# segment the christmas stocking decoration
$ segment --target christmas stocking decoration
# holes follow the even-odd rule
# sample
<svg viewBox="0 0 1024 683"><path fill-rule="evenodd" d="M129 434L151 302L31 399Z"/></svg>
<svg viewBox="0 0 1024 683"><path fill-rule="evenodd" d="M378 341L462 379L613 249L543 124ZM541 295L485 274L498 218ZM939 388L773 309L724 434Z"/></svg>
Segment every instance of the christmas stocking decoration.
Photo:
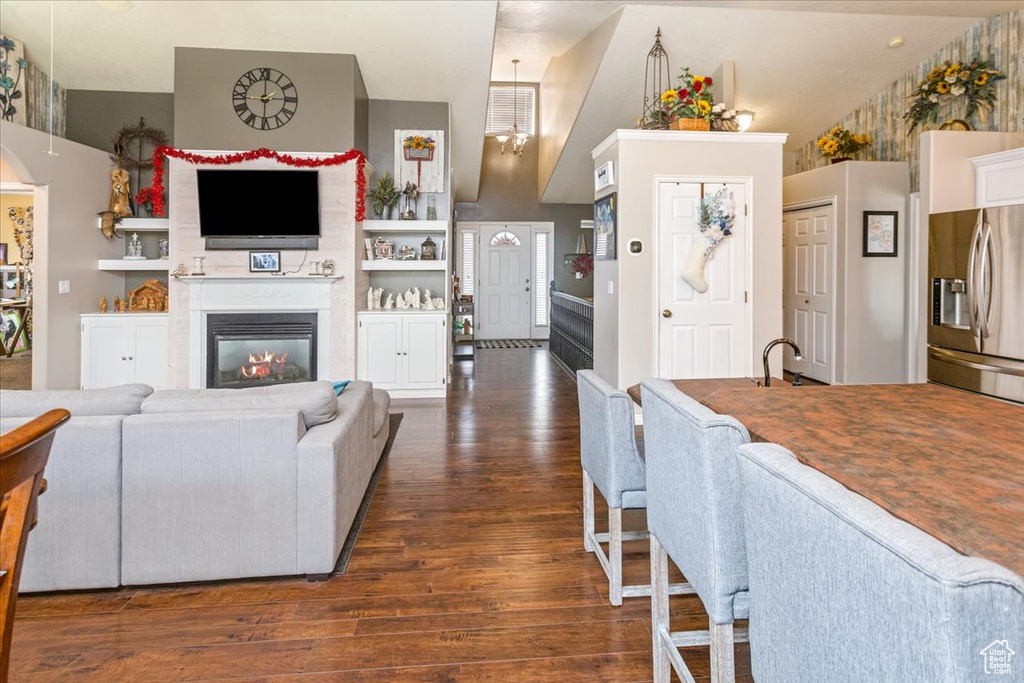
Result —
<svg viewBox="0 0 1024 683"><path fill-rule="evenodd" d="M708 288L708 284L704 276L704 270L711 251L712 243L704 236L698 233L695 237L683 267L681 275L682 279L698 293L704 293Z"/></svg>

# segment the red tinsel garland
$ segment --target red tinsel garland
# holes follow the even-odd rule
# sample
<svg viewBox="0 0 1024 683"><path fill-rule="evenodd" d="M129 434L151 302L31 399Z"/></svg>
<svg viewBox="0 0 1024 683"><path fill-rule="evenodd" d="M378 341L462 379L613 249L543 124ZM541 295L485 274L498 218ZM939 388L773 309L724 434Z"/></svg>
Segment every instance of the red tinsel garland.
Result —
<svg viewBox="0 0 1024 683"><path fill-rule="evenodd" d="M355 160L357 164L356 185L356 222L365 221L365 197L367 180L365 173L366 156L361 151L354 149L347 152L324 158L306 158L283 154L264 148L243 152L214 156L206 156L191 153L165 145L160 145L153 152L154 175L151 188L153 195L153 215L163 217L165 208L163 180L164 172L164 157L172 157L195 164L225 165L260 159L271 158L290 166L310 168L339 165Z"/></svg>

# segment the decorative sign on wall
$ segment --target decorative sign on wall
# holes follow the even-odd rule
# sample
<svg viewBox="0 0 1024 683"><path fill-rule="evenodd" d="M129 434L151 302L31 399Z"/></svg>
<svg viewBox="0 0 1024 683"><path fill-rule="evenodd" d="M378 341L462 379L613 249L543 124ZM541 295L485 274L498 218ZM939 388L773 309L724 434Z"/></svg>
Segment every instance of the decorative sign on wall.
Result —
<svg viewBox="0 0 1024 683"><path fill-rule="evenodd" d="M398 187L403 187L408 182L416 183L420 193L440 193L445 191L444 178L444 130L396 130L394 143L395 155L395 175Z"/></svg>
<svg viewBox="0 0 1024 683"><path fill-rule="evenodd" d="M609 161L595 169L595 191L599 191L615 184L614 173L614 161Z"/></svg>

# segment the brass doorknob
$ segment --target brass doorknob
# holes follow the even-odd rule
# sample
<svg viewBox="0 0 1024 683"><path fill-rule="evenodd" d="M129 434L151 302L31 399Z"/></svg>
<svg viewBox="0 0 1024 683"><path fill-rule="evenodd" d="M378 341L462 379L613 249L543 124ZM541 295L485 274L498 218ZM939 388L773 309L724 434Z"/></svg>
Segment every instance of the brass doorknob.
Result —
<svg viewBox="0 0 1024 683"><path fill-rule="evenodd" d="M668 309L664 309L661 315L665 318L671 318L672 316L672 311Z"/></svg>

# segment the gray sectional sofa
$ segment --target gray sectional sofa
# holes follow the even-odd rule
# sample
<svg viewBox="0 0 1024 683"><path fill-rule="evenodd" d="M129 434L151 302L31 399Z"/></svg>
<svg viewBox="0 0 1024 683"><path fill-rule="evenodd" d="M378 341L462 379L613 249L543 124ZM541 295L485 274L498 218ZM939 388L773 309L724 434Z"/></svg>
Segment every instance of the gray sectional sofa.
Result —
<svg viewBox="0 0 1024 683"><path fill-rule="evenodd" d="M338 398L329 381L238 390L156 390L140 384L86 391L0 391L0 431L7 431L56 406L70 409L72 420L57 432L46 473L49 488L39 501L39 523L30 535L21 583L22 592L94 588L294 574L325 575L333 570L389 434L389 395L366 382L352 382Z"/></svg>

